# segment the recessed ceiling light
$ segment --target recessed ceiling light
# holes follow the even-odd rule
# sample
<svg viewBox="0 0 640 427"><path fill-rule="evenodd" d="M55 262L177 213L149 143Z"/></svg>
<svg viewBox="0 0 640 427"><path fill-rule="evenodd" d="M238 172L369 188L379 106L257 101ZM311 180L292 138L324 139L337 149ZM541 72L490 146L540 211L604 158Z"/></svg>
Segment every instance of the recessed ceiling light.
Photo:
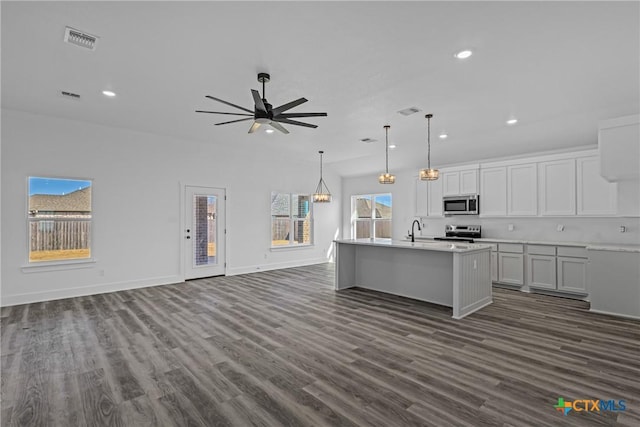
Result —
<svg viewBox="0 0 640 427"><path fill-rule="evenodd" d="M472 55L472 51L468 50L464 50L455 54L454 56L459 59L465 59L471 56Z"/></svg>
<svg viewBox="0 0 640 427"><path fill-rule="evenodd" d="M114 97L116 96L115 92L109 91L110 90L105 90L101 92L106 96L110 97Z"/></svg>
<svg viewBox="0 0 640 427"><path fill-rule="evenodd" d="M393 149L397 148L397 145L395 144L390 144L389 147L389 149Z"/></svg>
<svg viewBox="0 0 640 427"><path fill-rule="evenodd" d="M441 133L439 136L440 139L446 139L448 136L449 135L445 133Z"/></svg>
<svg viewBox="0 0 640 427"><path fill-rule="evenodd" d="M513 125L517 123L519 121L515 118L513 118L508 120L505 122L509 125Z"/></svg>

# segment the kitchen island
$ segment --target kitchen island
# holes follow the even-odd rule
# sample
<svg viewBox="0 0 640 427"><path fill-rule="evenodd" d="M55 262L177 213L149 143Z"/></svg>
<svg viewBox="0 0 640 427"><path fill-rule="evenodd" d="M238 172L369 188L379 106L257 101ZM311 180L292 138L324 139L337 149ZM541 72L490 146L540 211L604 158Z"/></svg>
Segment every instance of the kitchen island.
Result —
<svg viewBox="0 0 640 427"><path fill-rule="evenodd" d="M454 319L460 319L492 303L492 295L490 261L490 245L443 242L414 242L385 239L347 239L335 241L336 251L335 290L340 290L352 287L359 287L452 307Z"/></svg>

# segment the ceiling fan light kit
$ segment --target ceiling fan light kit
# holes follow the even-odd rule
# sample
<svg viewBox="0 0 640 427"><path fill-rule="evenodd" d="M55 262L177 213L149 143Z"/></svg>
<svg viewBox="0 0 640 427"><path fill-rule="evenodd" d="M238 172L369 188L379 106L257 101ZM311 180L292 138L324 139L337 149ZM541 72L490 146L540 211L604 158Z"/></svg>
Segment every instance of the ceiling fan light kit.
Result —
<svg viewBox="0 0 640 427"><path fill-rule="evenodd" d="M420 170L420 179L423 180L430 181L437 180L439 176L439 171L436 169L432 169L430 163L430 120L433 116L433 114L428 114L424 117L427 118L428 124L428 133L427 137L428 149L428 165L427 169Z"/></svg>
<svg viewBox="0 0 640 427"><path fill-rule="evenodd" d="M262 97L257 90L252 89L251 92L254 102L254 111L248 109L209 95L205 97L213 100L238 109L245 113L238 113L196 110L197 113L220 114L226 115L245 116L244 118L217 123L214 125L222 125L251 120L255 121L254 122L247 133L253 133L263 125L267 125L287 135L289 132L282 124L286 124L313 128L317 128L317 125L294 120L294 118L313 117L327 117L327 112L317 113L285 113L289 110L308 101L306 98L301 98L279 106L275 108L267 101L265 94L265 84L270 81L270 75L267 73L258 73L257 78L258 82L262 83Z"/></svg>
<svg viewBox="0 0 640 427"><path fill-rule="evenodd" d="M384 128L386 133L385 145L386 153L386 167L385 172L379 176L378 180L380 184L395 184L395 176L389 173L388 160L389 154L389 150L388 133L390 126L385 124Z"/></svg>
<svg viewBox="0 0 640 427"><path fill-rule="evenodd" d="M330 192L326 184L323 179L322 172L322 159L324 151L317 151L320 155L320 179L315 191L313 195L313 203L327 203L331 202L332 197Z"/></svg>

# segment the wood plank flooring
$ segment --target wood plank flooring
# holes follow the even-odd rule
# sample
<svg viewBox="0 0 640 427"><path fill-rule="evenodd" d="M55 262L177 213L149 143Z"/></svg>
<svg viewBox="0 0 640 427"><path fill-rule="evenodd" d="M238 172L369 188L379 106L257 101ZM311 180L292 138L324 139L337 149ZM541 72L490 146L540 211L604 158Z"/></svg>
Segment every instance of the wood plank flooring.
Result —
<svg viewBox="0 0 640 427"><path fill-rule="evenodd" d="M333 291L333 264L190 281L180 284L2 308L1 313L1 426L383 426L640 426L640 322L588 313L588 303L494 288L494 304L460 321L453 320L448 308L359 289ZM570 412L565 416L553 408L561 396L567 401L582 399L626 400L625 412Z"/></svg>

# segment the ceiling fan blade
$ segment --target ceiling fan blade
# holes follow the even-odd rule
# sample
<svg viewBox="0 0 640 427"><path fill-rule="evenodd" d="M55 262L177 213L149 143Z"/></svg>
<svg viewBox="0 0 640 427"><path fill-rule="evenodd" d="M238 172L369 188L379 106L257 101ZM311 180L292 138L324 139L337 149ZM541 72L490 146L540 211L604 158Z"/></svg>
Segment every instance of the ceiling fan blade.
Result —
<svg viewBox="0 0 640 427"><path fill-rule="evenodd" d="M245 118L241 119L224 122L214 124L216 125L221 125L233 123L250 120L252 120L252 118Z"/></svg>
<svg viewBox="0 0 640 427"><path fill-rule="evenodd" d="M246 116L253 116L253 114L237 113L223 112L209 111L197 110L195 112L199 113L203 113L220 114L227 115Z"/></svg>
<svg viewBox="0 0 640 427"><path fill-rule="evenodd" d="M251 92L254 100L255 106L256 109L263 112L267 113L266 107L258 91L252 89Z"/></svg>
<svg viewBox="0 0 640 427"><path fill-rule="evenodd" d="M272 120L270 124L270 126L276 129L285 134L289 134L289 131L281 125L275 121Z"/></svg>
<svg viewBox="0 0 640 427"><path fill-rule="evenodd" d="M296 100L282 105L272 110L274 116L281 114L281 113L297 106L308 101L306 98L300 98Z"/></svg>
<svg viewBox="0 0 640 427"><path fill-rule="evenodd" d="M328 113L284 113L277 116L280 117L289 118L310 117L326 117Z"/></svg>
<svg viewBox="0 0 640 427"><path fill-rule="evenodd" d="M204 97L211 99L225 104L242 110L247 112L253 114L254 112L245 108L231 103L212 96L207 95Z"/></svg>
<svg viewBox="0 0 640 427"><path fill-rule="evenodd" d="M253 133L262 125L258 122L254 122L250 129L249 129L248 133Z"/></svg>
<svg viewBox="0 0 640 427"><path fill-rule="evenodd" d="M316 128L319 126L312 124L306 123L285 118L281 117L276 118L272 119L272 122L275 121L282 123L300 126L308 127L312 128Z"/></svg>

